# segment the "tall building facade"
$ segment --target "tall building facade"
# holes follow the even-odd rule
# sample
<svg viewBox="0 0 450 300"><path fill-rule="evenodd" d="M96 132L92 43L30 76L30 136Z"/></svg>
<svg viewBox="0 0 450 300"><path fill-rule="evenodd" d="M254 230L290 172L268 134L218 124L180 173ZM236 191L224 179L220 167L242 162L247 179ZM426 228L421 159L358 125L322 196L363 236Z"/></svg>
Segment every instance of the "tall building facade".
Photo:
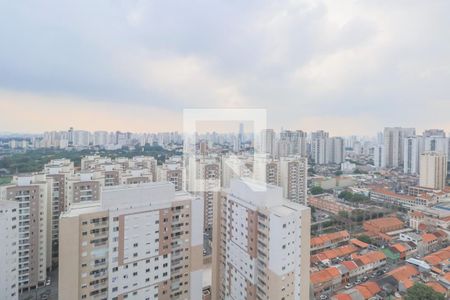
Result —
<svg viewBox="0 0 450 300"><path fill-rule="evenodd" d="M437 152L424 152L420 157L420 186L433 189L442 190L446 186L447 168L447 157L445 154Z"/></svg>
<svg viewBox="0 0 450 300"><path fill-rule="evenodd" d="M373 154L374 166L377 169L383 168L385 166L384 159L384 146L382 145L378 145L374 146Z"/></svg>
<svg viewBox="0 0 450 300"><path fill-rule="evenodd" d="M268 154L273 156L275 153L275 133L273 129L266 129L261 132L260 145L260 152L263 153Z"/></svg>
<svg viewBox="0 0 450 300"><path fill-rule="evenodd" d="M13 201L18 204L18 246L18 286L20 292L44 284L47 276L47 269L51 269L51 259L52 255L51 248L51 216L52 182L43 174L37 175L23 176L16 176L11 184L0 187L0 200Z"/></svg>
<svg viewBox="0 0 450 300"><path fill-rule="evenodd" d="M188 190L200 196L204 202L204 230L209 232L212 228L213 218L213 203L218 200L221 183L221 167L218 157L209 157L192 157L188 158L189 162L186 169L188 175L186 176L188 183Z"/></svg>
<svg viewBox="0 0 450 300"><path fill-rule="evenodd" d="M337 164L341 164L344 160L344 139L340 137L332 137L327 139L326 140L325 150L326 154L326 162L328 163Z"/></svg>
<svg viewBox="0 0 450 300"><path fill-rule="evenodd" d="M404 146L404 140L406 137L415 136L415 129L413 128L389 127L385 127L383 135L384 139L384 159L385 167L390 168L397 168L403 164Z"/></svg>
<svg viewBox="0 0 450 300"><path fill-rule="evenodd" d="M175 192L173 184L167 183L147 183L138 185L107 187L102 192L101 201L78 203L73 205L61 216L59 288L59 299L123 299L127 298L140 299L201 299L202 285L203 215L203 202L199 199L182 192Z"/></svg>
<svg viewBox="0 0 450 300"><path fill-rule="evenodd" d="M288 199L294 202L301 204L306 205L307 195L307 175L308 165L306 157L289 157L285 158L280 158L280 180L281 186L283 190L283 194L284 198Z"/></svg>
<svg viewBox="0 0 450 300"><path fill-rule="evenodd" d="M18 256L19 244L19 223L28 222L24 220L19 220L19 205L17 202L11 201L0 200L0 258L0 269L2 273L0 277L0 299L18 299L19 289L19 284L18 280L19 276L18 266L19 254Z"/></svg>
<svg viewBox="0 0 450 300"><path fill-rule="evenodd" d="M49 225L51 228L51 244L50 244L52 255L51 259L52 263L52 266L56 266L58 263L59 239L59 219L61 212L65 211L66 179L74 175L74 163L67 159L56 159L58 160L53 160L44 166L44 173L49 181L51 182L51 201L50 205L51 209L51 217Z"/></svg>
<svg viewBox="0 0 450 300"><path fill-rule="evenodd" d="M420 155L423 151L423 138L420 136L412 136L404 139L403 170L405 174L410 174L415 175L419 174L420 166L419 161Z"/></svg>
<svg viewBox="0 0 450 300"><path fill-rule="evenodd" d="M183 170L181 164L176 162L167 162L162 165L163 166L158 167L157 172L157 181L166 181L172 183L174 186L176 191L181 191L183 187L184 183L183 182Z"/></svg>
<svg viewBox="0 0 450 300"><path fill-rule="evenodd" d="M268 184L275 185L280 185L280 166L279 161L269 157L263 155L261 156L255 156L254 159L253 174L253 178L258 181L264 182Z"/></svg>
<svg viewBox="0 0 450 300"><path fill-rule="evenodd" d="M229 190L223 194L219 202L215 203L215 208L213 251L213 274L212 299L286 299L309 299L310 229L310 209L302 205L283 199L281 188L250 181L232 180Z"/></svg>

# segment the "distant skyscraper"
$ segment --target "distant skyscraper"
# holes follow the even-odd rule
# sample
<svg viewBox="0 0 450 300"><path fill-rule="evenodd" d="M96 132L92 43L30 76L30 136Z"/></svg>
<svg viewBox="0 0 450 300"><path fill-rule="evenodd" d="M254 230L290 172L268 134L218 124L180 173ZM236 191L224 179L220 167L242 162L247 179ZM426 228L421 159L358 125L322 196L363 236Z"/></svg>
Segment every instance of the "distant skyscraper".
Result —
<svg viewBox="0 0 450 300"><path fill-rule="evenodd" d="M307 136L306 132L299 130L294 131L288 130L284 130L280 132L280 138L277 144L277 153L278 157L283 157L293 155L300 155L305 156L307 155L306 150L306 142Z"/></svg>
<svg viewBox="0 0 450 300"><path fill-rule="evenodd" d="M230 188L215 206L213 256L213 278L212 299L222 300L229 299L289 299L309 300L310 236L310 210L305 206L283 199L281 187L269 186L265 189L261 184L250 181L232 180ZM247 184L252 185L252 190Z"/></svg>
<svg viewBox="0 0 450 300"><path fill-rule="evenodd" d="M436 189L441 190L446 186L447 168L447 156L444 154L436 152L424 152L420 157L420 186L428 188Z"/></svg>
<svg viewBox="0 0 450 300"><path fill-rule="evenodd" d="M445 131L441 129L427 129L429 130L425 130L423 134L424 137L446 137Z"/></svg>
<svg viewBox="0 0 450 300"><path fill-rule="evenodd" d="M261 136L260 147L261 147L260 152L264 154L265 153L273 156L275 151L275 133L273 129L266 129L261 132Z"/></svg>
<svg viewBox="0 0 450 300"><path fill-rule="evenodd" d="M374 146L374 155L373 153L374 161L374 165L376 169L378 169L383 168L385 164L384 161L384 146L380 144L381 145L378 145Z"/></svg>
<svg viewBox="0 0 450 300"><path fill-rule="evenodd" d="M307 195L307 173L308 165L306 157L286 157L284 158L280 158L280 182L283 189L283 197L299 204L306 205Z"/></svg>
<svg viewBox="0 0 450 300"><path fill-rule="evenodd" d="M325 145L326 161L327 163L340 164L344 161L344 140L340 137L330 137L332 138L327 138L325 141Z"/></svg>
<svg viewBox="0 0 450 300"><path fill-rule="evenodd" d="M320 131L312 132L311 135L311 155L313 159L316 164L327 164L327 154L326 152L327 140L329 137L329 133L322 130L318 130Z"/></svg>
<svg viewBox="0 0 450 300"><path fill-rule="evenodd" d="M406 137L415 136L415 128L407 128L395 127L391 128L387 127L384 130L384 159L385 167L392 168L400 167L403 163L404 147L404 140Z"/></svg>
<svg viewBox="0 0 450 300"><path fill-rule="evenodd" d="M59 299L71 300L86 299L187 299L196 300L202 297L203 204L201 200L182 192L175 194L173 185L166 183L149 183L140 185L109 187L103 190L101 201L74 204L61 217L60 265L59 270Z"/></svg>
<svg viewBox="0 0 450 300"><path fill-rule="evenodd" d="M404 152L403 157L404 161L403 164L404 174L411 174L415 175L419 174L420 165L419 163L420 155L423 151L423 138L420 136L413 136L404 138Z"/></svg>

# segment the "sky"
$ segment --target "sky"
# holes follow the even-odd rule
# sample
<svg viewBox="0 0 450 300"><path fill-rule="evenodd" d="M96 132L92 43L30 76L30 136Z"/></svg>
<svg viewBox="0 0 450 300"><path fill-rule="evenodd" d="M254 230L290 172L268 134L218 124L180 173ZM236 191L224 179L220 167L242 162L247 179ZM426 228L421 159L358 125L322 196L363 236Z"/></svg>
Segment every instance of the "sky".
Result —
<svg viewBox="0 0 450 300"><path fill-rule="evenodd" d="M264 0L144 1L129 0L67 1L54 0L32 1L0 1L0 132L37 132L66 129L71 126L87 130L123 130L139 132L182 130L183 108L263 108L267 110L268 126L276 129L285 128L306 130L325 129L336 135L373 135L386 126L415 127L419 130L430 128L450 129L450 1L396 0L342 0L268 1Z"/></svg>

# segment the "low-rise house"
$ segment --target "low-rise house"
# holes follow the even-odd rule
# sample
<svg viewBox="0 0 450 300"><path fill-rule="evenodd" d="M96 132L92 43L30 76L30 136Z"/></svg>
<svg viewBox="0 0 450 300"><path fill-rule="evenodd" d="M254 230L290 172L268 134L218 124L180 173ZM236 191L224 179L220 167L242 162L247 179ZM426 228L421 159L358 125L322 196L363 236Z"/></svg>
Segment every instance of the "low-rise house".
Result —
<svg viewBox="0 0 450 300"><path fill-rule="evenodd" d="M429 233L426 233L422 235L422 241L419 245L419 253L422 255L428 254L429 253L437 246L438 242L438 241L437 237L433 234Z"/></svg>
<svg viewBox="0 0 450 300"><path fill-rule="evenodd" d="M314 295L320 295L326 293L331 293L336 290L341 286L341 273L339 269L335 267L331 267L326 269L312 273L310 277L310 281L313 289Z"/></svg>
<svg viewBox="0 0 450 300"><path fill-rule="evenodd" d="M332 297L333 300L360 300L358 299L364 300L371 299L377 296L377 294L381 292L381 288L380 287L377 283L373 281L371 281L358 285L351 289L347 291L338 294Z"/></svg>
<svg viewBox="0 0 450 300"><path fill-rule="evenodd" d="M358 266L358 272L357 270L358 275L362 275L375 270L385 265L387 260L386 256L383 252L379 251L373 251L362 255L352 255L352 261L354 261Z"/></svg>
<svg viewBox="0 0 450 300"><path fill-rule="evenodd" d="M400 230L404 228L404 223L396 217L386 217L384 218L380 218L367 221L363 222L363 226L366 231L371 233L376 236L382 240L390 242L393 238L389 235L387 233L396 231Z"/></svg>
<svg viewBox="0 0 450 300"><path fill-rule="evenodd" d="M311 256L311 263L316 263L320 262L328 265L338 258L344 258L348 256L353 253L357 252L359 250L356 246L352 245L343 245L345 246L341 246L334 249L329 249Z"/></svg>
<svg viewBox="0 0 450 300"><path fill-rule="evenodd" d="M350 240L350 235L347 230L342 230L344 231L335 232L314 237L311 238L311 253L316 253L325 250L325 249L334 248L344 244L348 241Z"/></svg>

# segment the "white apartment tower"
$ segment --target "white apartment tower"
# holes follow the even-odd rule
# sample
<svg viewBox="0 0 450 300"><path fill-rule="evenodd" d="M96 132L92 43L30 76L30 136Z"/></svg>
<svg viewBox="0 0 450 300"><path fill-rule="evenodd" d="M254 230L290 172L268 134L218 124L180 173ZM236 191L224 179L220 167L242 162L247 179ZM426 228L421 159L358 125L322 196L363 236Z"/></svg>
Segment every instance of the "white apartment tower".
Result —
<svg viewBox="0 0 450 300"><path fill-rule="evenodd" d="M325 164L327 163L327 159L326 148L327 140L329 137L329 133L322 130L318 130L320 131L312 132L311 135L311 156L315 163L318 164Z"/></svg>
<svg viewBox="0 0 450 300"><path fill-rule="evenodd" d="M301 204L306 205L307 195L307 170L308 168L307 157L292 157L280 158L280 180L281 186L283 190L283 197L297 203Z"/></svg>
<svg viewBox="0 0 450 300"><path fill-rule="evenodd" d="M257 299L265 300L274 299L294 299L309 300L310 234L310 209L305 206L283 199L281 188L248 180L243 181L235 179L231 181L230 189L221 197L220 202L216 203L213 248L213 274L212 299L225 300L234 300Z"/></svg>
<svg viewBox="0 0 450 300"><path fill-rule="evenodd" d="M19 213L18 215L19 205L17 202L11 201L0 200L0 245L1 243L0 252L0 269L2 273L0 277L0 299L18 299L19 289L19 285L18 280L19 276L18 269L19 231L19 223L27 222L28 221L19 220Z"/></svg>
<svg viewBox="0 0 450 300"><path fill-rule="evenodd" d="M22 176L14 177L12 184L6 185L0 187L0 200L15 201L18 205L18 218L19 222L18 227L19 232L18 245L18 287L20 291L35 287L44 283L47 275L47 268L51 268L51 259L52 255L51 250L51 211L52 188L51 179L47 179L45 174L37 174L39 175Z"/></svg>
<svg viewBox="0 0 450 300"><path fill-rule="evenodd" d="M434 189L438 190L442 190L446 186L447 168L447 157L445 154L437 152L424 152L420 157L420 186Z"/></svg>
<svg viewBox="0 0 450 300"><path fill-rule="evenodd" d="M124 186L108 187L103 190L101 202L89 202L73 204L61 217L60 269L59 274L59 299L71 300L86 299L162 299L201 299L202 290L203 204L201 200L183 192L175 192L173 185L167 182Z"/></svg>

